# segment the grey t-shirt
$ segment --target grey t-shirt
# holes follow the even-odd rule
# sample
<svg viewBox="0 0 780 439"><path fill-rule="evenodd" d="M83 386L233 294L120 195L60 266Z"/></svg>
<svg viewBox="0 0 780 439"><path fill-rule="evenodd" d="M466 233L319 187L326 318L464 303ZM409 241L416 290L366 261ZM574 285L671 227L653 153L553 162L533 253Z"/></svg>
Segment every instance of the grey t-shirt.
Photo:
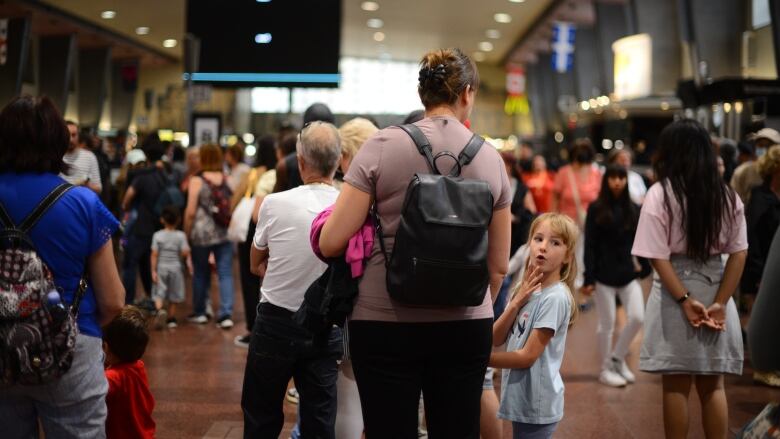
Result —
<svg viewBox="0 0 780 439"><path fill-rule="evenodd" d="M533 424L546 424L558 422L562 419L564 406L564 384L560 375L560 369L564 353L566 336L571 313L571 304L567 285L560 282L532 294L531 299L519 312L507 340L507 351L516 351L523 347L533 329L544 328L553 329L554 335L539 357L529 369L504 369L502 376L502 390L498 417L512 421Z"/></svg>
<svg viewBox="0 0 780 439"><path fill-rule="evenodd" d="M154 233L152 240L152 250L158 252L158 266L164 266L168 268L174 268L181 267L181 255L182 251L189 251L190 249L184 232L179 230L167 230L163 229Z"/></svg>
<svg viewBox="0 0 780 439"><path fill-rule="evenodd" d="M343 181L365 193L375 194L388 252L392 252L394 237L399 225L402 207L408 185L415 173L429 173L425 159L419 153L411 138L399 127L389 127L378 132L364 143L351 163ZM491 299L489 291L481 305L473 307L433 308L418 308L406 306L391 299L387 291L385 261L380 249L379 242L375 239L372 251L359 286L359 294L353 310L351 320L365 320L411 322L430 322L493 318ZM511 190L503 161L493 145L485 143L471 163L462 170L462 177L485 180L489 184L494 200L493 210L507 208L511 202ZM434 155L445 150L457 155L469 141L473 133L455 118L448 116L438 116L421 120L416 124L430 141ZM437 162L443 173L449 170L447 160L443 159Z"/></svg>

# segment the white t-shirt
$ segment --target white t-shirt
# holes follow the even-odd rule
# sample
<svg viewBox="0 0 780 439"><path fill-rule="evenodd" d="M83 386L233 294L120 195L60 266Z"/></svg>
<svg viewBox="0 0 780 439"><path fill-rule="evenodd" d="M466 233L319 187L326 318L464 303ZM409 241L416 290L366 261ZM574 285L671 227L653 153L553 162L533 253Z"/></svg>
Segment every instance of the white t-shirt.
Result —
<svg viewBox="0 0 780 439"><path fill-rule="evenodd" d="M89 183L98 185L102 191L102 184L98 162L94 153L81 147L77 147L72 151L67 153L63 156L63 160L69 167L67 174L61 174L61 177L70 183L75 185L82 184L85 180L89 179Z"/></svg>
<svg viewBox="0 0 780 439"><path fill-rule="evenodd" d="M628 185L629 195L631 199L635 204L640 205L643 203L645 197L647 192L647 188L641 176L636 172L628 169L628 176L627 181Z"/></svg>
<svg viewBox="0 0 780 439"><path fill-rule="evenodd" d="M268 195L263 201L260 211L253 245L260 250L268 249L269 255L267 270L261 289L261 303L267 302L292 311L297 311L303 301L306 290L326 269L327 265L315 256L311 248L309 236L312 222L321 211L335 202L339 192L331 186L318 184L299 186L293 189Z"/></svg>

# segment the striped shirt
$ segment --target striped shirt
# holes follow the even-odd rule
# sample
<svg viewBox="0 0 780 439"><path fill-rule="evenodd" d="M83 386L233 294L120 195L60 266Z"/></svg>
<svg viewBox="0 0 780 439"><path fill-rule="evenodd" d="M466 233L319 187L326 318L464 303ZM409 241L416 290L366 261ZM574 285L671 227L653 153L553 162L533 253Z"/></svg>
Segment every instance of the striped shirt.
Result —
<svg viewBox="0 0 780 439"><path fill-rule="evenodd" d="M102 183L100 175L98 162L94 153L86 149L77 146L73 151L68 152L63 156L63 160L69 167L68 172L59 175L64 179L70 183L76 185L81 185L88 179L90 184L97 184L100 188L97 190L102 190Z"/></svg>

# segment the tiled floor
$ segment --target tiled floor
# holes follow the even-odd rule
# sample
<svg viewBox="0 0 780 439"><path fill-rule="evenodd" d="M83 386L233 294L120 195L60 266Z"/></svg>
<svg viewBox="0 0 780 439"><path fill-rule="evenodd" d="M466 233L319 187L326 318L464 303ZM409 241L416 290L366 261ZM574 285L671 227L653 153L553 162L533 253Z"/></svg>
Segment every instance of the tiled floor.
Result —
<svg viewBox="0 0 780 439"><path fill-rule="evenodd" d="M201 326L183 323L177 329L154 332L145 356L151 387L156 399L157 438L238 438L242 436L242 416L240 405L243 372L247 351L233 345L233 337L244 333L240 294L236 294L236 327L229 331L220 330L212 323ZM556 433L555 438L652 439L663 437L660 377L638 372L638 383L623 389L606 388L597 382L598 370L595 335L597 313L592 311L584 314L568 335L566 354L562 371L566 386L565 415ZM729 425L733 432L758 413L768 401L780 401L780 391L752 384L750 367L746 365L743 376L727 378L727 391L729 402ZM702 428L695 421L700 414L698 403L692 394L690 438L703 438ZM296 406L284 402L285 426L280 438L288 439L295 417ZM631 366L636 368L639 336L632 347ZM179 312L180 321L189 311L185 305ZM510 438L511 434L506 428L505 437Z"/></svg>

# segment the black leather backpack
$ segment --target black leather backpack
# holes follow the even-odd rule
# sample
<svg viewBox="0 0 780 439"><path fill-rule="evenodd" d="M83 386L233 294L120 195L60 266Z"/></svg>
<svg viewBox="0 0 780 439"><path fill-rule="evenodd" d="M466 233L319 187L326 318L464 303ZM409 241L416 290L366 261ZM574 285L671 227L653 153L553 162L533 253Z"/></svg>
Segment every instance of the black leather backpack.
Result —
<svg viewBox="0 0 780 439"><path fill-rule="evenodd" d="M488 227L492 219L493 197L487 182L483 180L460 178L461 169L471 162L484 143L484 139L475 134L457 157L445 150L434 156L428 138L413 124L400 126L412 139L428 164L431 174L415 174L408 186L392 254L388 256L383 239L380 220L375 210L381 248L386 260L387 274L386 280L389 293L393 299L408 305L430 307L476 306L481 304L487 291L489 276L487 265ZM447 156L456 163L448 175L442 175L437 166L437 160Z"/></svg>

